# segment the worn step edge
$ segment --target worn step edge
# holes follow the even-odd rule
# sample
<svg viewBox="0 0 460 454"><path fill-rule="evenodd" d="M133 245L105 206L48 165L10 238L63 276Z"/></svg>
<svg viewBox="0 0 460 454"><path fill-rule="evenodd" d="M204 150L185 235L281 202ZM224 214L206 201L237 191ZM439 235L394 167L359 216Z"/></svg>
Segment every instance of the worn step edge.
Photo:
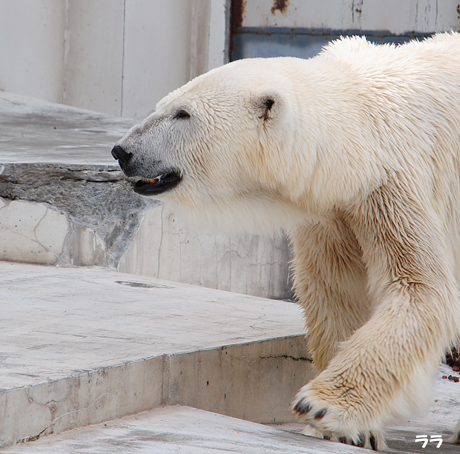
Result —
<svg viewBox="0 0 460 454"><path fill-rule="evenodd" d="M166 405L181 404L261 423L280 423L293 421L289 404L297 390L314 376L310 357L306 356L305 338L302 334L178 354L166 354L79 373L69 377L25 387L8 390L0 390L0 448L19 442L33 440L46 435L115 419Z"/></svg>

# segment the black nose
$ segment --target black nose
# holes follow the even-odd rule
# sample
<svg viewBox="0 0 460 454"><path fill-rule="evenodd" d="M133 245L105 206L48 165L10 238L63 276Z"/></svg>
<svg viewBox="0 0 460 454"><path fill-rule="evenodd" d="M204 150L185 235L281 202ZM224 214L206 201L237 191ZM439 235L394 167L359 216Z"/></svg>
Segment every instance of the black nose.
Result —
<svg viewBox="0 0 460 454"><path fill-rule="evenodd" d="M123 164L127 164L132 156L132 153L129 153L125 151L122 147L117 145L112 150L112 155L115 159L119 161L120 165Z"/></svg>

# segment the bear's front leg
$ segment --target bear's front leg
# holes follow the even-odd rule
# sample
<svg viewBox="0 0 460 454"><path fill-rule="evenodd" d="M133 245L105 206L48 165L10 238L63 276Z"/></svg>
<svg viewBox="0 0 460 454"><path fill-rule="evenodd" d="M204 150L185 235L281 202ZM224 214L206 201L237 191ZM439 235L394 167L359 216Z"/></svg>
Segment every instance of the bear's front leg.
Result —
<svg viewBox="0 0 460 454"><path fill-rule="evenodd" d="M354 231L363 251L363 259L368 271L370 297L377 305L370 319L339 347L336 355L322 373L299 391L294 403L294 410L302 420L332 439L378 450L386 449L382 434L385 427L401 418L408 417L422 407L428 397L440 359L458 331L459 310L457 299L457 287L449 262L449 257L439 220L428 202L424 202L418 194L404 194L407 185L394 184L379 188L360 206L348 212L348 224Z"/></svg>

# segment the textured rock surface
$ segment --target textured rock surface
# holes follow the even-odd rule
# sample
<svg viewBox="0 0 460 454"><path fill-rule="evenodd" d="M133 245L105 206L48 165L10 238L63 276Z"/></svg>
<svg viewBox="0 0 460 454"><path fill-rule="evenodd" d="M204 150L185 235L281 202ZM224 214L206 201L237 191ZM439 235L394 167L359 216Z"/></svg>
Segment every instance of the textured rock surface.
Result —
<svg viewBox="0 0 460 454"><path fill-rule="evenodd" d="M5 247L12 244L6 237L7 233L13 231L11 223L5 226L5 212L10 211L18 220L31 210L45 211L55 210L57 219L59 213L64 213L69 222L65 236L66 240L59 251L53 251L54 245L43 245L44 250L52 251L56 259L43 261L35 254L38 263L54 263L62 265L96 265L116 267L122 255L130 244L137 232L146 210L159 205L159 202L137 196L126 183L120 171L108 166L91 166L31 163L21 164L5 164L0 178L0 194L5 205L0 213L0 238ZM14 257L14 251L6 252L4 248L4 259L34 262L32 257ZM90 244L94 244L93 251L84 252L80 249L89 241L84 241L85 236L91 235ZM9 200L35 202L35 204L10 206ZM58 224L50 220L46 228L50 233L58 229ZM20 227L16 232L27 237Z"/></svg>

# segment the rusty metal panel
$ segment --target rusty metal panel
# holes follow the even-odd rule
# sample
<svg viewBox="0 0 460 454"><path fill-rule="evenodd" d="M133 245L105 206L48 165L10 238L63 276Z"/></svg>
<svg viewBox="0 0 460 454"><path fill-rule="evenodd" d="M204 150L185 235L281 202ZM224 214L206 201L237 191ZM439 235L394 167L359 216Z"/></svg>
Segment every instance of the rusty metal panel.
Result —
<svg viewBox="0 0 460 454"><path fill-rule="evenodd" d="M315 55L326 43L343 35L360 34L375 42L383 42L400 43L415 37L423 37L439 31L460 30L460 0L281 0L233 0L231 15L231 59L288 55L306 58Z"/></svg>
<svg viewBox="0 0 460 454"><path fill-rule="evenodd" d="M430 33L460 28L460 22L458 10L459 0L287 0L239 0L243 7L242 22L241 27L255 27L259 28L276 27L313 29L360 30L386 31L393 34L418 33Z"/></svg>

